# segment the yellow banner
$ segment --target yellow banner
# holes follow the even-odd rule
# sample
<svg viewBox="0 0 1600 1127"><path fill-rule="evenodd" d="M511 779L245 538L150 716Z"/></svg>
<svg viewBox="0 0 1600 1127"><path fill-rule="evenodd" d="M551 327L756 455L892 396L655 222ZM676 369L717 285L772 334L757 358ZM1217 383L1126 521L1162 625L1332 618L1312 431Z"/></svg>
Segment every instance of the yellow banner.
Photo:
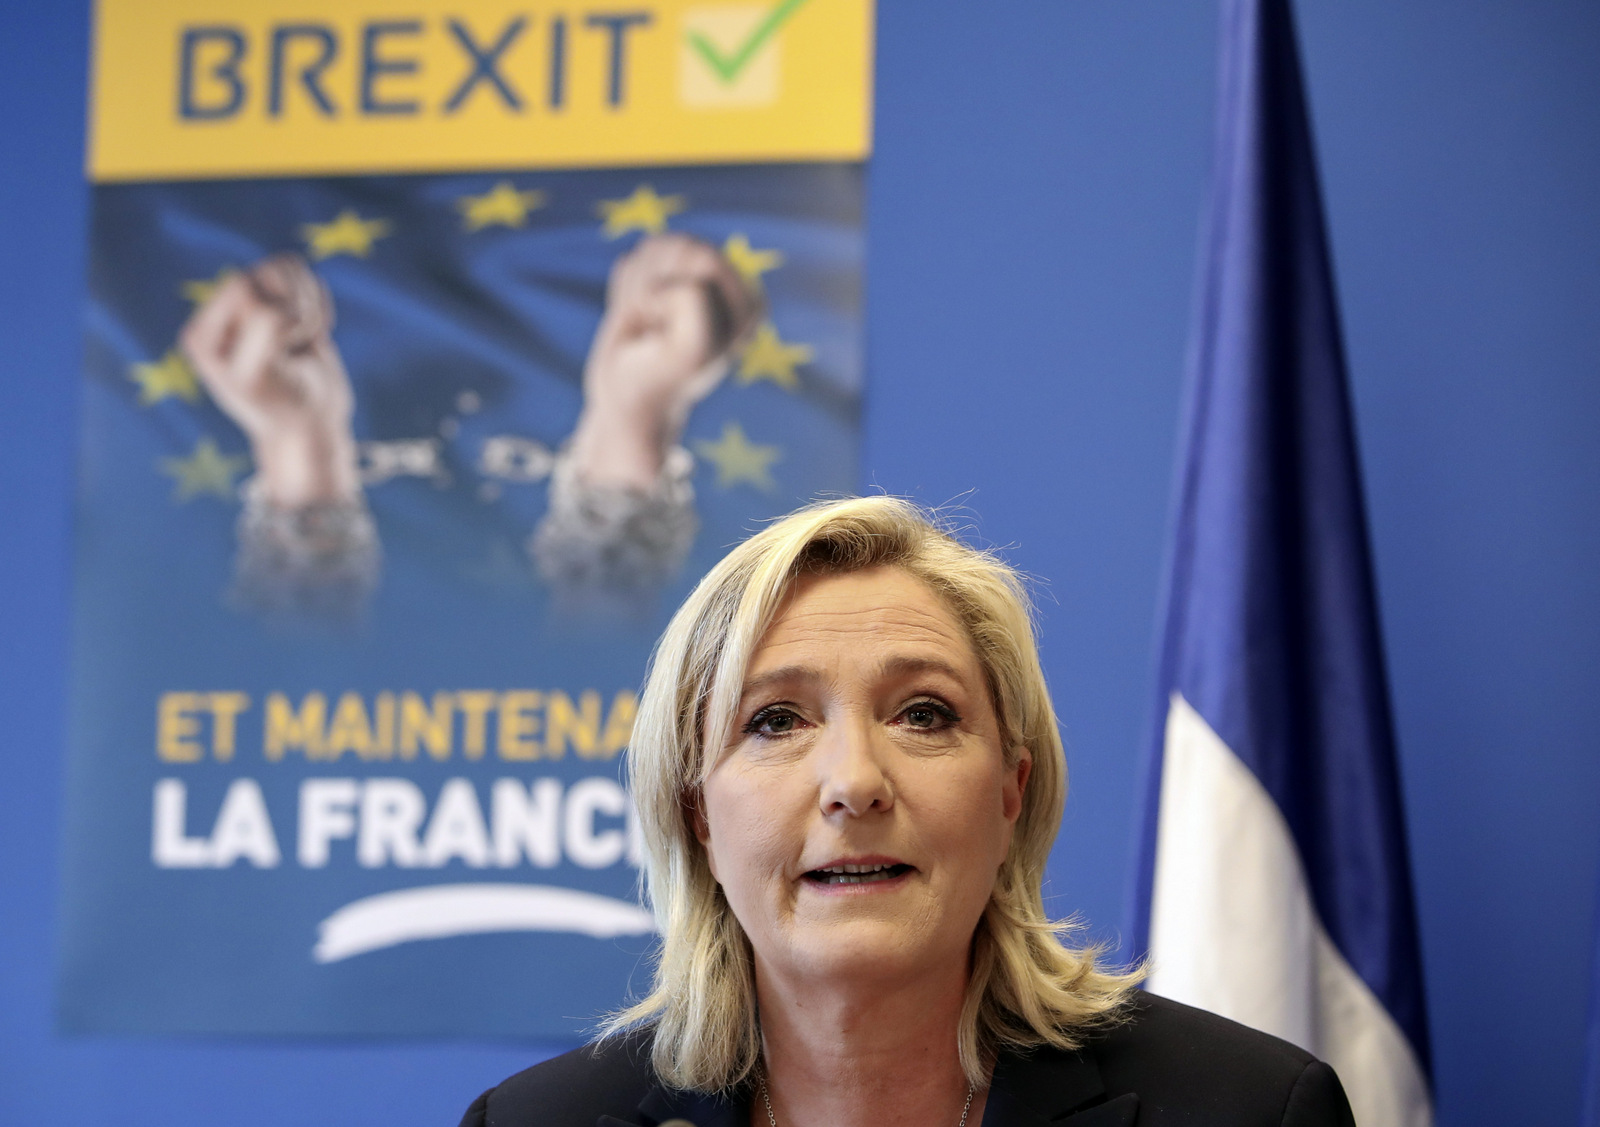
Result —
<svg viewBox="0 0 1600 1127"><path fill-rule="evenodd" d="M870 149L873 0L620 0L535 6L470 0L97 0L88 171L98 181L617 165L862 159Z"/></svg>

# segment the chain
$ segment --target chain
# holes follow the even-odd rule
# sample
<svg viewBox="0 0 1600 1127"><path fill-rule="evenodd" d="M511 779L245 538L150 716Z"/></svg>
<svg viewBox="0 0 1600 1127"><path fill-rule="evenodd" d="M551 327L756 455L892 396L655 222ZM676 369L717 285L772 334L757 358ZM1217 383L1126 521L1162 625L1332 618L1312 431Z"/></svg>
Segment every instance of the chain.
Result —
<svg viewBox="0 0 1600 1127"><path fill-rule="evenodd" d="M760 1091L768 1121L770 1127L777 1127L777 1123L770 1100L764 1070L758 1076ZM966 1127L971 1105L975 1092L975 1087L970 1081L959 1122L957 1127Z"/></svg>

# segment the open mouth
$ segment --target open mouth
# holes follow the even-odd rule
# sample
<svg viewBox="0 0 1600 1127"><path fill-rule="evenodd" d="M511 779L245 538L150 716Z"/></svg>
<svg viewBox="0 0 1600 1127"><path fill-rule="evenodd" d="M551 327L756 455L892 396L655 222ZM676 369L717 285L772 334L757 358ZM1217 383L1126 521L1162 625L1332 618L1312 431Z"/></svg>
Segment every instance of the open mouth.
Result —
<svg viewBox="0 0 1600 1127"><path fill-rule="evenodd" d="M811 870L804 874L806 880L823 885L867 884L892 880L913 870L913 866L905 864L846 864Z"/></svg>

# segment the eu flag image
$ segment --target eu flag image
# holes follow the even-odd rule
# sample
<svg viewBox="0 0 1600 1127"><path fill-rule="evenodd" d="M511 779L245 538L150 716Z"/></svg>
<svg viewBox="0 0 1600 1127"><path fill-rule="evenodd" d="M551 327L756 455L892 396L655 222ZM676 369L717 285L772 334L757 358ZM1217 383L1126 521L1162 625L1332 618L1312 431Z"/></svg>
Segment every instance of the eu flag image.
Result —
<svg viewBox="0 0 1600 1127"><path fill-rule="evenodd" d="M623 763L646 659L669 611L713 562L759 523L818 495L855 488L861 392L861 165L849 162L101 183L94 187L75 600L76 630L60 1002L64 1028L115 1033L574 1037L620 1000L654 940L655 921L637 893L639 847Z"/></svg>

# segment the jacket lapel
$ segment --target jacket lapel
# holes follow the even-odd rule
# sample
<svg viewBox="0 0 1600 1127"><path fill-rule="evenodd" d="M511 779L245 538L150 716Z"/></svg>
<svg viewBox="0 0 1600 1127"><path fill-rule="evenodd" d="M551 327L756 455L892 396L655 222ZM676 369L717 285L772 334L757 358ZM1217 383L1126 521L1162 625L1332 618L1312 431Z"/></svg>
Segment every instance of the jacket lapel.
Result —
<svg viewBox="0 0 1600 1127"><path fill-rule="evenodd" d="M743 1093L737 1093L731 1098L720 1095L708 1095L677 1090L658 1084L652 1087L638 1106L638 1118L625 1120L609 1116L599 1116L596 1127L652 1127L673 1119L686 1120L698 1127L750 1127L746 1111L748 1102Z"/></svg>
<svg viewBox="0 0 1600 1127"><path fill-rule="evenodd" d="M1024 1054L1003 1054L997 1063L981 1127L1129 1127L1137 1121L1138 1097L1130 1092L1108 1100L1098 1067L1090 1054L1041 1049Z"/></svg>

